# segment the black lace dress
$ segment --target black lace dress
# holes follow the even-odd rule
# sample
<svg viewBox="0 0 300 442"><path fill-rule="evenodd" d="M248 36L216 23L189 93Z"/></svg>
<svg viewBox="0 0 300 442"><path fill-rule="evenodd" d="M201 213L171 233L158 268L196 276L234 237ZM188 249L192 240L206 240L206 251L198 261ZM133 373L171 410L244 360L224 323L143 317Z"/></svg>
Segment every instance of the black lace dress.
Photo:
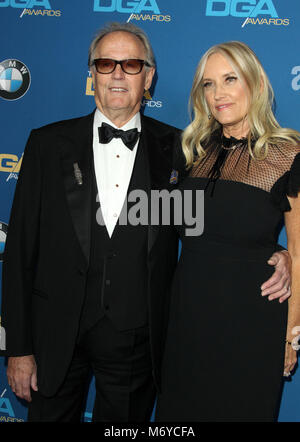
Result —
<svg viewBox="0 0 300 442"><path fill-rule="evenodd" d="M266 160L256 161L250 157L246 140L225 139L221 144L219 135L211 140L205 158L180 185L181 190L205 189L204 222L204 232L200 237L185 236L185 226L177 227L182 243L182 251L174 279L168 330L162 374L162 393L157 400L156 421L276 421L282 386L288 302L270 301L261 295L260 285L273 274L274 268L266 263L276 248L278 236L283 222L283 212L291 209L286 195L296 196L300 188L300 147L285 143L270 147Z"/></svg>

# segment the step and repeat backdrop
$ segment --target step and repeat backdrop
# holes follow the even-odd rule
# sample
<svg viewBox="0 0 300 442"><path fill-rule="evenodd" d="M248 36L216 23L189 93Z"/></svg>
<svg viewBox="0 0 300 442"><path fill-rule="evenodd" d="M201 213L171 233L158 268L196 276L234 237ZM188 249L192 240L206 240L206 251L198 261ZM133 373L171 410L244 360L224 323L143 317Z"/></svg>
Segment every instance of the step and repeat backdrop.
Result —
<svg viewBox="0 0 300 442"><path fill-rule="evenodd" d="M195 70L201 55L211 46L217 43L230 40L241 40L252 47L262 62L274 88L276 99L276 116L282 126L300 129L300 56L299 52L300 22L300 0L96 0L0 0L0 29L1 37L0 60L0 118L1 130L0 153L0 260L2 260L13 195L21 164L24 147L30 130L51 122L87 114L94 109L93 87L87 64L89 45L96 31L109 21L131 22L143 28L150 38L157 60L157 72L151 90L143 97L142 108L145 114L181 128L189 123L188 99ZM26 404L15 397L6 382L6 360L0 357L0 421L26 421L27 412ZM289 381L285 381L279 421L300 421L300 369ZM94 395L94 385L91 381L84 419L90 422ZM280 243L286 246L286 236L283 230L280 236ZM0 262L0 275L3 266Z"/></svg>

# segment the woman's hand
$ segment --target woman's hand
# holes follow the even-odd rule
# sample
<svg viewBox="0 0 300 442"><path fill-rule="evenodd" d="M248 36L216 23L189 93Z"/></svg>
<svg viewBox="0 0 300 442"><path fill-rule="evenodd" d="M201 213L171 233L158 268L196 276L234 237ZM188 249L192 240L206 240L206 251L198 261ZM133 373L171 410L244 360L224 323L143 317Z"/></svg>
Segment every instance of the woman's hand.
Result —
<svg viewBox="0 0 300 442"><path fill-rule="evenodd" d="M286 377L289 377L294 369L297 361L297 352L293 349L291 344L290 342L286 342L285 353L285 358L284 371L283 375Z"/></svg>

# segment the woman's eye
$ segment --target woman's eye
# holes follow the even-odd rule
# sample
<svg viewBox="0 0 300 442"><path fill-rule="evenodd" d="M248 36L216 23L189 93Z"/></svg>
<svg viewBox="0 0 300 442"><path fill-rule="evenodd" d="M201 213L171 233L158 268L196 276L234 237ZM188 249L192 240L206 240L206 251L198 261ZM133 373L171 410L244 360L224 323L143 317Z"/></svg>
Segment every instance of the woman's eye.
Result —
<svg viewBox="0 0 300 442"><path fill-rule="evenodd" d="M235 81L236 79L237 81L237 77L231 76L229 77L227 77L226 80L227 82L231 83Z"/></svg>
<svg viewBox="0 0 300 442"><path fill-rule="evenodd" d="M212 82L204 82L203 85L204 88L210 88L212 86Z"/></svg>

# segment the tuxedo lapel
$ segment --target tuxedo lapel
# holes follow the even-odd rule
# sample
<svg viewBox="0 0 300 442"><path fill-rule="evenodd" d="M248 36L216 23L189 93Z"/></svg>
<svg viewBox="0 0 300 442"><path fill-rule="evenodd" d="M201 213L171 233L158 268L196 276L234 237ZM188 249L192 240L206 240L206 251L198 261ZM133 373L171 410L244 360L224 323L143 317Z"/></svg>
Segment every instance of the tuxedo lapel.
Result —
<svg viewBox="0 0 300 442"><path fill-rule="evenodd" d="M94 112L88 116L74 120L75 123L62 133L60 141L62 172L66 197L73 225L87 265L89 264L91 225L91 204L93 171L94 167L93 158L93 126ZM146 171L148 195L151 199L151 190L169 189L174 146L179 141L179 132L173 131L166 126L150 118L142 116L141 122L142 126L140 142L145 150L146 158ZM159 234L159 226L150 226L148 232L148 252L149 254Z"/></svg>
<svg viewBox="0 0 300 442"><path fill-rule="evenodd" d="M173 132L162 128L155 120L142 116L142 130L141 141L145 150L148 159L147 163L148 165L146 173L147 174L149 189L148 197L151 198L151 190L170 189L170 178L172 169L174 144L179 142L179 133ZM158 236L159 230L159 226L151 225L151 220L149 221L148 238L148 254L149 254ZM177 140L173 139L177 136Z"/></svg>
<svg viewBox="0 0 300 442"><path fill-rule="evenodd" d="M68 205L73 225L84 256L87 266L89 262L91 226L91 206L93 166L93 121L94 113L75 121L74 127L70 127L69 133L65 131L61 138L61 144L60 146L62 170L65 192Z"/></svg>
<svg viewBox="0 0 300 442"><path fill-rule="evenodd" d="M148 124L145 124L145 120L142 116L142 121L141 136L139 144L139 150L140 148L144 149L146 160L145 165L146 163L146 168L145 172L146 178L146 184L147 190L148 200L149 202L151 197L152 179L152 170L150 164L150 150L149 146L151 145L151 140L148 139L149 134L146 128ZM155 226L151 226L149 220L148 231L148 239L147 250L149 254L152 247L155 241L157 234ZM152 205L148 204L148 209L151 210L151 206Z"/></svg>

